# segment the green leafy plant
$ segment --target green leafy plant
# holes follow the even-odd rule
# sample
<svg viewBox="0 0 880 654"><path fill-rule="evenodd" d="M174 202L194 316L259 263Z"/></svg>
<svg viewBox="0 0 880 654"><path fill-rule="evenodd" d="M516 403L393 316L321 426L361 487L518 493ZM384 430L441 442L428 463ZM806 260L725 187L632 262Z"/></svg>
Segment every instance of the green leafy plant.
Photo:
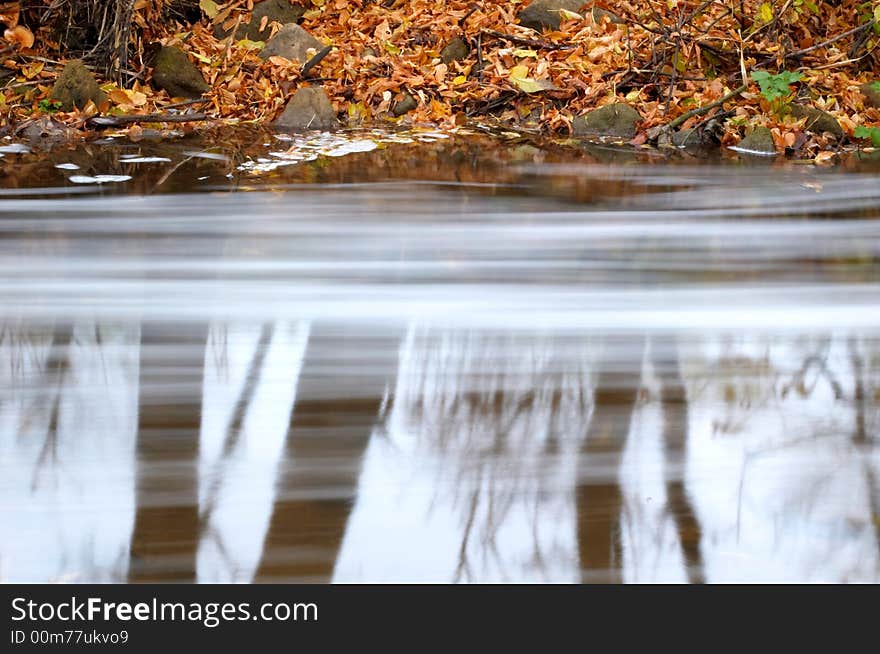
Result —
<svg viewBox="0 0 880 654"><path fill-rule="evenodd" d="M785 71L776 74L772 74L765 71L754 71L751 76L754 81L758 83L763 97L771 104L781 99L787 98L791 93L790 85L800 80L803 76L798 72Z"/></svg>
<svg viewBox="0 0 880 654"><path fill-rule="evenodd" d="M853 133L854 137L871 140L873 146L880 148L880 128L876 127L857 126Z"/></svg>
<svg viewBox="0 0 880 654"><path fill-rule="evenodd" d="M62 106L62 102L54 100L44 99L38 102L37 106L40 111L44 113L56 113L60 110Z"/></svg>

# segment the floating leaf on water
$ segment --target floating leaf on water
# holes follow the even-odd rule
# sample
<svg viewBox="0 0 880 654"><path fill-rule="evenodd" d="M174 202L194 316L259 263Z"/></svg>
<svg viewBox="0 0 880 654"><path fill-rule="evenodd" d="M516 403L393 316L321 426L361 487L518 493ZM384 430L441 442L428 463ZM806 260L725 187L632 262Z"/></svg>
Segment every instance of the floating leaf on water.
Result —
<svg viewBox="0 0 880 654"><path fill-rule="evenodd" d="M3 146L0 146L0 153L9 154L19 154L30 153L31 149L27 146L23 144L18 143L15 143Z"/></svg>
<svg viewBox="0 0 880 654"><path fill-rule="evenodd" d="M74 175L68 178L71 182L78 184L91 184L114 183L123 182L132 179L130 175L100 175L94 176Z"/></svg>
<svg viewBox="0 0 880 654"><path fill-rule="evenodd" d="M73 163L61 163L53 166L58 169L65 170L79 170L80 168L79 166Z"/></svg>
<svg viewBox="0 0 880 654"><path fill-rule="evenodd" d="M172 162L170 158L154 156L128 156L124 155L120 159L121 163L165 163Z"/></svg>

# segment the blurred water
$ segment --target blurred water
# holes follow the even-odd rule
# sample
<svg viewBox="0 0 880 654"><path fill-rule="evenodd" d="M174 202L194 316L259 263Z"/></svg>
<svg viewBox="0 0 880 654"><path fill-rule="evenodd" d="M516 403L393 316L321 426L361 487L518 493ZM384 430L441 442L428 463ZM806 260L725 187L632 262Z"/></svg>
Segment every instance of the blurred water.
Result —
<svg viewBox="0 0 880 654"><path fill-rule="evenodd" d="M568 582L877 581L880 574L880 267L880 188L868 163L842 170L686 159L628 161L620 152L517 142L491 148L477 136L358 134L354 144L274 141L262 134L224 149L202 143L113 144L47 154L8 153L0 226L0 581L313 581ZM78 185L71 177L130 176L132 180Z"/></svg>

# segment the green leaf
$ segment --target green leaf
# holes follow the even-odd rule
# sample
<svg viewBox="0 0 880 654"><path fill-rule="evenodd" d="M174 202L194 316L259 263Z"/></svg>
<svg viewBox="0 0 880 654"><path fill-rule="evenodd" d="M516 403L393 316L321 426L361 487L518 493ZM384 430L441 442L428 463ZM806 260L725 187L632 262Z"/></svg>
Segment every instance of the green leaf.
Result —
<svg viewBox="0 0 880 654"><path fill-rule="evenodd" d="M763 23L768 23L773 20L773 10L771 4L767 2L765 2L760 5L759 11L759 15Z"/></svg>
<svg viewBox="0 0 880 654"><path fill-rule="evenodd" d="M777 74L771 74L765 71L756 71L752 73L751 77L759 86L763 97L770 102L783 98L788 97L791 93L790 85L796 82L802 78L802 74L798 72L787 71L783 71Z"/></svg>
<svg viewBox="0 0 880 654"><path fill-rule="evenodd" d="M872 127L859 126L855 128L853 135L857 138L870 139L874 147L880 147L880 128Z"/></svg>
<svg viewBox="0 0 880 654"><path fill-rule="evenodd" d="M213 19L217 16L218 12L218 7L214 0L200 0L199 6L202 11L208 18Z"/></svg>

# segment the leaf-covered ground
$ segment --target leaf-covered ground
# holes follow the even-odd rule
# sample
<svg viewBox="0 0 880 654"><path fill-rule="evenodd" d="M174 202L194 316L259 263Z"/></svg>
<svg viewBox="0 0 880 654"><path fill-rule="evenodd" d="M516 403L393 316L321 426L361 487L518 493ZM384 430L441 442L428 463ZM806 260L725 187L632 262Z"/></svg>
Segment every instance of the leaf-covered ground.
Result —
<svg viewBox="0 0 880 654"><path fill-rule="evenodd" d="M644 117L633 143L645 143L654 128L726 96L747 81L747 89L709 111L687 118L680 128L703 127L714 117L718 137L724 145L736 144L753 125L770 127L777 147L814 158L842 145L827 134L813 133L787 109L793 101L827 111L838 121L848 139L868 146L880 133L880 109L871 106L860 87L875 80L880 2L785 0L739 2L668 0L646 2L607 0L594 4L615 16L592 11L589 1L577 13L562 12L559 30L539 32L519 25L518 13L530 0L504 2L441 0L306 0L301 26L333 49L304 78L302 62L276 57L259 59L262 42L214 36L217 25L233 30L250 19L253 0L201 1L202 20L190 25L172 19L159 0L136 0L133 4L132 54L118 82L106 79L107 102L60 115L48 100L53 80L67 58L48 25L32 29L19 23L20 2L0 3L0 20L6 24L3 66L8 75L1 100L5 126L50 113L66 124L84 126L86 117L98 111L109 115L191 110L191 106L151 88L149 61L143 44L155 42L182 47L190 55L212 87L199 109L213 121L258 122L273 120L299 85L321 84L348 125L390 121L448 128L470 120L494 120L523 129L568 134L573 116L611 102L628 102ZM471 47L465 59L442 63L439 51L457 36ZM397 118L392 110L406 93L418 101L415 109ZM756 84L754 72L769 72L770 86Z"/></svg>

